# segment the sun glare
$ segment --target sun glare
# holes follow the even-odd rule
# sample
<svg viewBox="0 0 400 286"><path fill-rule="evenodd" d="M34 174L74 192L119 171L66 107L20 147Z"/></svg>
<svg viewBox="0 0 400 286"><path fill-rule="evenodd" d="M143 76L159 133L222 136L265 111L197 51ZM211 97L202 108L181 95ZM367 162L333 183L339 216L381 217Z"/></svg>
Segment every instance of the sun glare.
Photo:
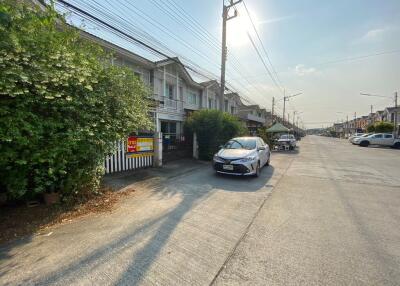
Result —
<svg viewBox="0 0 400 286"><path fill-rule="evenodd" d="M237 17L232 19L228 21L227 26L227 46L239 47L247 45L249 41L247 33L253 34L254 30L251 22L245 10L240 10ZM253 21L253 22L258 30L258 24L259 22L254 12L250 11Z"/></svg>

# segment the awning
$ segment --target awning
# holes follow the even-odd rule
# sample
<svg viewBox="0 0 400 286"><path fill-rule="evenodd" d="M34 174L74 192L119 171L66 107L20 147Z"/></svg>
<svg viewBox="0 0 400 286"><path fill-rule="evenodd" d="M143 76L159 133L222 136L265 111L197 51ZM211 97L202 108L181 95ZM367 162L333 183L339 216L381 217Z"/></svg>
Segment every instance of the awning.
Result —
<svg viewBox="0 0 400 286"><path fill-rule="evenodd" d="M273 126L266 130L267 133L280 133L289 132L289 129L280 123L275 123Z"/></svg>

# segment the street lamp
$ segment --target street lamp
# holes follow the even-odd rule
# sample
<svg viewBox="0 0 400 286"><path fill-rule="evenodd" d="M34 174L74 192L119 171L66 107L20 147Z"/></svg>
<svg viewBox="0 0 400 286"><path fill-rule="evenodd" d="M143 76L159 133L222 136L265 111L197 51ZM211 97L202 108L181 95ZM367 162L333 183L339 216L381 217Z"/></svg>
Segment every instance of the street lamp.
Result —
<svg viewBox="0 0 400 286"><path fill-rule="evenodd" d="M394 112L395 110L394 123L393 136L396 137L397 137L397 115L398 101L398 97L397 92L394 92L394 98L395 107ZM364 93L360 92L360 94L365 96L378 97L394 99L393 98L389 96L378 95L374 94Z"/></svg>

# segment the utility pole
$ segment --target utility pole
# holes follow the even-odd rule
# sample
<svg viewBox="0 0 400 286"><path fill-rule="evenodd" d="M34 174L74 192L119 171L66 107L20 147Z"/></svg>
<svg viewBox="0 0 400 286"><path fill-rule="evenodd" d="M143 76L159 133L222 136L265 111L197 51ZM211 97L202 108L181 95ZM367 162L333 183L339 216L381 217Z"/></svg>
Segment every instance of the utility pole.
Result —
<svg viewBox="0 0 400 286"><path fill-rule="evenodd" d="M370 112L372 115L373 111L373 105L371 105L370 108Z"/></svg>
<svg viewBox="0 0 400 286"><path fill-rule="evenodd" d="M222 37L222 47L221 64L220 93L220 110L224 112L224 102L225 80L226 59L227 55L226 36L226 29L227 21L237 16L237 11L234 7L234 6L239 3L243 1L241 0L237 0L235 3L234 0L229 0L229 4L225 6L225 0L223 0L223 11L222 18L223 16ZM230 16L229 15L229 11L232 7L234 10L234 14Z"/></svg>
<svg viewBox="0 0 400 286"><path fill-rule="evenodd" d="M346 133L348 137L349 135L349 124L348 115L346 115Z"/></svg>
<svg viewBox="0 0 400 286"><path fill-rule="evenodd" d="M284 95L283 102L284 100L283 109L283 116L282 118L284 123L285 121L285 109L286 101L288 101L290 97L291 98L302 94L302 92L288 96L286 96L285 89L284 90ZM290 123L289 118L289 113L288 116L288 124Z"/></svg>
<svg viewBox="0 0 400 286"><path fill-rule="evenodd" d="M275 99L276 98L272 97L272 108L271 112L272 122L274 122L274 111Z"/></svg>
<svg viewBox="0 0 400 286"><path fill-rule="evenodd" d="M283 123L284 125L285 119L285 109L286 101L286 97L285 88L284 90L284 95L283 102L284 100L283 107L283 118L282 116Z"/></svg>
<svg viewBox="0 0 400 286"><path fill-rule="evenodd" d="M292 118L293 122L293 127L295 124L295 117L296 111L293 111L293 120Z"/></svg>
<svg viewBox="0 0 400 286"><path fill-rule="evenodd" d="M396 91L394 94L395 104L395 108L394 125L394 132L393 136L396 137L398 136L398 132L397 119L398 114L397 110L398 106L398 95Z"/></svg>
<svg viewBox="0 0 400 286"><path fill-rule="evenodd" d="M357 133L357 114L355 111L354 116L354 129L355 129L354 133Z"/></svg>

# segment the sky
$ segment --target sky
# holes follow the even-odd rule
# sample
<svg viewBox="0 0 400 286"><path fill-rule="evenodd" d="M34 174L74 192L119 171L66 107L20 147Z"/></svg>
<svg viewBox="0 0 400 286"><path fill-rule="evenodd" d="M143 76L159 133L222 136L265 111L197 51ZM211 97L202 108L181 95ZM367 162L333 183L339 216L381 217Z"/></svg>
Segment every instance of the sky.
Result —
<svg viewBox="0 0 400 286"><path fill-rule="evenodd" d="M393 105L393 100L389 98L362 96L360 92L375 94L391 97L395 91L400 91L400 0L244 0L262 43L258 39L242 2L236 5L238 16L227 22L227 80L230 87L238 91L248 103L256 103L271 111L272 97L277 101L275 112L282 116L284 94L289 95L301 93L287 102L286 110L293 120L293 111L297 112L299 120L308 128L327 126L358 115L368 115L372 104L374 112ZM171 56L178 56L207 73L209 77L220 77L220 47L222 24L222 0L90 0L68 0L68 2L88 11L138 37L144 37L159 49ZM69 19L92 33L154 60L158 57L88 21L81 22L76 16L70 14ZM262 57L259 57L250 40L249 33ZM148 39L149 34L153 40Z"/></svg>

